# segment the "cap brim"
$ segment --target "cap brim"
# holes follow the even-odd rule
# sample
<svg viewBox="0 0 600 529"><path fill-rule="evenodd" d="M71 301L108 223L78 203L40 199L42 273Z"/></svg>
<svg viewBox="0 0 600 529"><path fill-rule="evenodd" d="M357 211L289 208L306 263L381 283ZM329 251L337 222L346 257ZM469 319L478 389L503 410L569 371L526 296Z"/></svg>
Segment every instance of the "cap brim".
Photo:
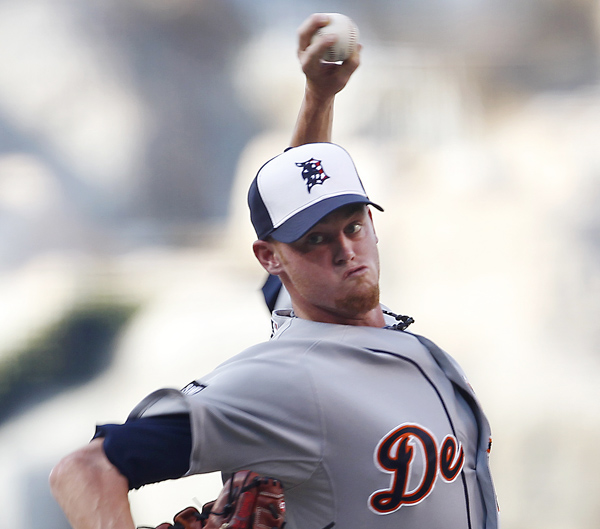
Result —
<svg viewBox="0 0 600 529"><path fill-rule="evenodd" d="M301 211L286 221L280 226L273 230L269 235L279 242L287 243L291 243L299 239L326 216L341 207L352 204L366 204L374 206L378 210L383 211L382 207L371 201L366 197L359 195L343 195L341 196L336 196L325 199Z"/></svg>

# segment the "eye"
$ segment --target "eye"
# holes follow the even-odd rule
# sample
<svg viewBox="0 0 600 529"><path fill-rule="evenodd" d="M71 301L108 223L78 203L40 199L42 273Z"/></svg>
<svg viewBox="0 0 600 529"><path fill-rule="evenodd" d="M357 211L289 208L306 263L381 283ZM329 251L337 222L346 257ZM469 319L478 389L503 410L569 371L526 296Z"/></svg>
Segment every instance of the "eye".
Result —
<svg viewBox="0 0 600 529"><path fill-rule="evenodd" d="M309 234L307 238L306 239L306 243L310 245L318 245L323 243L325 239L325 238L322 234L316 233L312 233L314 234Z"/></svg>
<svg viewBox="0 0 600 529"><path fill-rule="evenodd" d="M355 234L361 231L362 229L362 224L359 222L352 222L346 227L345 232L346 234L350 235Z"/></svg>

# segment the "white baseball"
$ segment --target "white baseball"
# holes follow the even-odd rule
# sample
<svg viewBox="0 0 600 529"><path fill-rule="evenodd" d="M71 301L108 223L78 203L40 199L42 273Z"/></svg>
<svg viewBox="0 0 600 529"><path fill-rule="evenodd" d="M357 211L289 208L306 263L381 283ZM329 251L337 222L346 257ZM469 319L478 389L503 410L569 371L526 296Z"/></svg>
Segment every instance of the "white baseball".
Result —
<svg viewBox="0 0 600 529"><path fill-rule="evenodd" d="M359 39L359 32L357 26L350 18L345 15L337 13L328 13L329 19L329 23L317 31L315 35L324 35L335 34L338 38L336 43L327 49L322 58L325 62L337 62L346 60L353 54Z"/></svg>

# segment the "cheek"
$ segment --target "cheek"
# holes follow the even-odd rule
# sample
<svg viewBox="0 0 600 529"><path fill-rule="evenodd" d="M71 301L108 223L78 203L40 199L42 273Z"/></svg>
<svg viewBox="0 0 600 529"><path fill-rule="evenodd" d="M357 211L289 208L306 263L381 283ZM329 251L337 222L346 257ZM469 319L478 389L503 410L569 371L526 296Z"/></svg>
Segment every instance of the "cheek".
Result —
<svg viewBox="0 0 600 529"><path fill-rule="evenodd" d="M366 257L374 262L379 262L379 255L376 236L373 233L373 236L368 238L363 241L360 247L360 252Z"/></svg>
<svg viewBox="0 0 600 529"><path fill-rule="evenodd" d="M285 274L291 283L299 290L306 294L310 292L317 293L326 291L332 284L332 280L328 277L326 268L311 261L305 261L301 263L288 264L285 271Z"/></svg>

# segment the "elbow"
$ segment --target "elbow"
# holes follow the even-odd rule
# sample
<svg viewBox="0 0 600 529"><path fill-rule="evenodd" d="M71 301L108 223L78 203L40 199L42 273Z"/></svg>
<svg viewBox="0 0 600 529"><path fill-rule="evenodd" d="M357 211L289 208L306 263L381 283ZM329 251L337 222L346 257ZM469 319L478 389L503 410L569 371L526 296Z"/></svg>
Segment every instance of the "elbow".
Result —
<svg viewBox="0 0 600 529"><path fill-rule="evenodd" d="M110 462L104 453L102 440L98 439L92 441L89 445L61 459L52 470L49 476L49 484L52 494L63 511L73 528L88 529L99 527L134 527L129 510L127 481Z"/></svg>
<svg viewBox="0 0 600 529"><path fill-rule="evenodd" d="M62 493L69 488L69 484L81 479L82 476L90 474L93 470L93 466L89 456L84 448L66 456L57 463L51 471L49 478L49 484L51 492L57 500L60 500Z"/></svg>
<svg viewBox="0 0 600 529"><path fill-rule="evenodd" d="M72 494L91 484L103 482L108 478L116 476L123 481L124 479L109 461L103 451L103 439L96 439L86 446L62 458L52 470L49 476L49 484L51 492L59 502L62 496Z"/></svg>

